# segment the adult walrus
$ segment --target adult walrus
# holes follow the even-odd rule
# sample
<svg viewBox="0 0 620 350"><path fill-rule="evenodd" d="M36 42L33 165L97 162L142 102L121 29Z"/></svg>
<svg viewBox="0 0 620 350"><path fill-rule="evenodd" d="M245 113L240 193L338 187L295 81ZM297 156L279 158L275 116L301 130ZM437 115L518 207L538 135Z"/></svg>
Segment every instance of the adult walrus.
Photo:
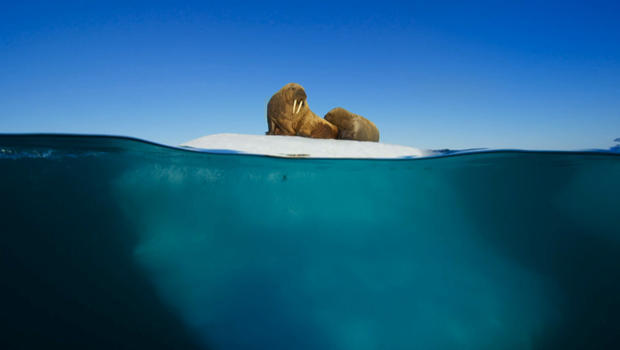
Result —
<svg viewBox="0 0 620 350"><path fill-rule="evenodd" d="M336 126L318 116L310 110L307 101L307 96L304 89L301 85L294 83L289 83L272 96L268 104L267 109L268 135L277 135L300 136L316 138L335 139L338 134L338 130Z"/></svg>
<svg viewBox="0 0 620 350"><path fill-rule="evenodd" d="M365 141L370 141L379 142L379 131L375 124L362 116L352 113L341 107L337 107L329 111L324 118L331 123L337 126L339 131L338 135L338 139Z"/></svg>

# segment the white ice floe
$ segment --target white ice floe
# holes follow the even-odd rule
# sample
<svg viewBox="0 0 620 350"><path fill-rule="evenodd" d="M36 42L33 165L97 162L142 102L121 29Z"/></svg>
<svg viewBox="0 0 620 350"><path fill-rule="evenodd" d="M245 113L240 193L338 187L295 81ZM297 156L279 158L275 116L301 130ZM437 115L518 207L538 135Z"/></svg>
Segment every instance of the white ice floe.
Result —
<svg viewBox="0 0 620 350"><path fill-rule="evenodd" d="M183 143L181 147L192 148L210 152L255 154L281 157L306 158L379 158L383 159L402 158L413 158L433 155L431 151L405 146L371 142L325 139L317 139L293 136L250 135L240 134L215 134L205 136Z"/></svg>

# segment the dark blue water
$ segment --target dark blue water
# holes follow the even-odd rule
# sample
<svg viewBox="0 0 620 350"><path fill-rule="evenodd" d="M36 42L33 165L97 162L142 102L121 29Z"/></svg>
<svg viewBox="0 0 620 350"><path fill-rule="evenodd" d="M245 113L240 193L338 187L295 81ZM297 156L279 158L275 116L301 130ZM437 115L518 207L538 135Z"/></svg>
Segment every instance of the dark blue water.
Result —
<svg viewBox="0 0 620 350"><path fill-rule="evenodd" d="M170 148L128 138L84 136L4 135L0 137L0 220L1 226L0 285L1 348L202 349L614 349L620 347L620 155L612 152L478 152L412 160L346 160L286 159L228 154L210 154Z"/></svg>

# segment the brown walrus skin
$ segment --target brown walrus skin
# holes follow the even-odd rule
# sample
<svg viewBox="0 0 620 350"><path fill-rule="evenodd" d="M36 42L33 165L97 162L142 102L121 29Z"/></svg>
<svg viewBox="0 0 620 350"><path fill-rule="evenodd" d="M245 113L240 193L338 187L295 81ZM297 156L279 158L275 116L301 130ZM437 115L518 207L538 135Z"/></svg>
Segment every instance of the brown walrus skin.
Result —
<svg viewBox="0 0 620 350"><path fill-rule="evenodd" d="M365 141L370 141L379 142L379 131L375 124L362 116L352 113L341 107L337 107L328 112L325 116L325 119L331 123L337 126L339 131L338 135L338 139Z"/></svg>
<svg viewBox="0 0 620 350"><path fill-rule="evenodd" d="M316 138L334 139L338 136L338 131L337 127L313 113L308 106L306 93L301 85L294 83L289 83L272 96L267 107L267 116L268 128L267 135L277 135L300 136Z"/></svg>

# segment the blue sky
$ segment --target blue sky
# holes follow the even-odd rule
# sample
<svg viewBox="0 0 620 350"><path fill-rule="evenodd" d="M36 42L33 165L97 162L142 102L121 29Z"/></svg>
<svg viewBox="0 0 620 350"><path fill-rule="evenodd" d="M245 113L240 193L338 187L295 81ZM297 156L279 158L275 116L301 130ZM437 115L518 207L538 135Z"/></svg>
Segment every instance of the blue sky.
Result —
<svg viewBox="0 0 620 350"><path fill-rule="evenodd" d="M23 2L0 5L0 132L54 132L128 135L173 145L202 135L225 132L263 134L266 130L266 104L272 94L287 82L298 82L307 89L309 106L320 116L338 105L373 120L381 130L382 141L428 148L460 148L483 147L541 149L609 148L620 135L620 2L612 2L452 2L268 2L113 2Z"/></svg>

